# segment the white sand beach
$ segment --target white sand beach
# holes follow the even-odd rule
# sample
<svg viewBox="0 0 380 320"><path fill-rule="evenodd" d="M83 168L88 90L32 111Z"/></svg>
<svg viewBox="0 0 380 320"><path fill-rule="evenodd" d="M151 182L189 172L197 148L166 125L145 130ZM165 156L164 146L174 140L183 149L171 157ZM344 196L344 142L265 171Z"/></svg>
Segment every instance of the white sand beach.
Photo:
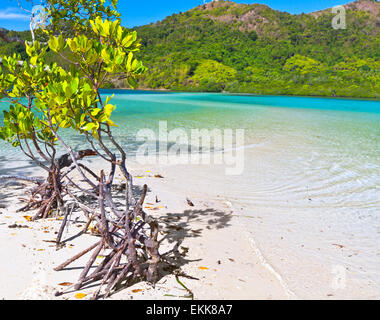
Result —
<svg viewBox="0 0 380 320"><path fill-rule="evenodd" d="M288 299L294 297L274 271L264 264L263 258L246 235L238 215L232 209L228 199L221 198L217 201L199 193L199 186L186 181L179 181L176 177L176 172L169 167L159 168L131 165L131 170L137 185L148 184L149 190L145 205L146 212L157 218L160 224L160 254L166 257L161 266L160 279L154 288L144 281L116 292L108 299L189 299L189 293L178 283L169 266L174 265L184 276L178 278L192 293L195 299ZM85 221L75 214L71 215L69 226L63 237L66 246L57 251L54 243L61 221L54 218L32 222L27 220L31 213L15 213L22 205L20 198L31 184L15 182L1 185L1 203L4 208L0 208L0 299L78 299L77 293L82 293L81 299L90 299L97 287L93 285L74 291L67 287L70 283L75 284L88 258L84 256L60 272L54 271L53 268L97 241L96 236L88 234L69 240L83 228ZM57 298L54 293L63 290L68 291ZM191 199L195 207L188 206L187 198ZM164 178L154 178L158 173ZM15 224L19 227L11 228ZM101 261L101 254L97 259ZM156 197L160 202L156 203Z"/></svg>

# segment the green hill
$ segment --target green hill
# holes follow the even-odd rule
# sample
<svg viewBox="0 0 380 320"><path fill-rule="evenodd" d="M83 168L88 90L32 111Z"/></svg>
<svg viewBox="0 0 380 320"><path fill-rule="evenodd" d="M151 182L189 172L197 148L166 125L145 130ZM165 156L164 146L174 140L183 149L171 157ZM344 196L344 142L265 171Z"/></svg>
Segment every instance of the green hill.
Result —
<svg viewBox="0 0 380 320"><path fill-rule="evenodd" d="M140 56L149 70L139 83L141 88L162 89L185 91L222 91L265 94L340 96L380 98L380 2L366 0L353 2L345 5L347 15L346 29L334 30L331 23L335 15L329 9L308 14L295 15L274 10L265 5L257 4L248 5L225 1L214 2L199 6L186 12L172 15L159 22L135 28L144 46ZM15 42L8 43L0 39L0 55L23 51L21 45ZM6 31L9 37L18 36L24 39L29 39L28 32L18 33ZM120 80L113 85L125 86Z"/></svg>
<svg viewBox="0 0 380 320"><path fill-rule="evenodd" d="M174 14L160 22L136 28L144 44L142 55L149 70L140 85L147 88L164 88L174 90L226 91L265 94L285 94L335 96L380 97L380 4L372 1L359 1L346 5L347 19L345 30L333 30L332 19L336 15L327 10L309 14L294 15L274 10L264 5L255 4L249 5L225 1L220 1L202 5L184 13Z"/></svg>

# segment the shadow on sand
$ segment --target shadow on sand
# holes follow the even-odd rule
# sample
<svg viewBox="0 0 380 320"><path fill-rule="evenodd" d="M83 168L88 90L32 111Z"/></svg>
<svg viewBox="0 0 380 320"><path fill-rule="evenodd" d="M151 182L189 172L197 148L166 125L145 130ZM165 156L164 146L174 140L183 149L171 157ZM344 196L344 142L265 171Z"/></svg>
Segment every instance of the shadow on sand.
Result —
<svg viewBox="0 0 380 320"><path fill-rule="evenodd" d="M36 169L36 167L33 161L21 160L10 160L3 156L0 156L0 176L5 175L13 175L32 176ZM16 193L16 191L20 189L27 188L31 184L25 182L5 180L0 180L0 210L5 209L10 205L11 199Z"/></svg>
<svg viewBox="0 0 380 320"><path fill-rule="evenodd" d="M230 221L232 217L230 213L219 210L219 211L212 208L201 210L194 209L176 213L167 213L163 215L155 216L155 218L159 224L160 228L159 242L167 248L171 248L166 252L159 251L161 255L160 274L161 278L180 270L182 266L186 265L187 263L200 260L191 260L187 258L187 253L189 249L181 245L188 238L195 238L202 237L203 233L208 230L217 230L230 226ZM113 195L115 200L115 204L123 207L125 184L115 186L118 190ZM135 198L138 199L142 192L142 187L138 185L134 185L133 189ZM78 234L62 241L64 242L71 241L81 234ZM88 198L89 203L94 199ZM152 191L148 187L148 192Z"/></svg>
<svg viewBox="0 0 380 320"><path fill-rule="evenodd" d="M228 213L210 208L209 209L199 210L185 210L184 212L176 213L168 213L163 216L157 218L160 226L161 234L164 235L160 242L166 242L173 248L169 251L162 254L162 262L160 276L160 278L172 273L188 263L200 260L190 260L186 258L189 248L182 246L182 244L186 238L194 238L201 237L206 230L221 229L230 226L231 215Z"/></svg>
<svg viewBox="0 0 380 320"><path fill-rule="evenodd" d="M165 246L172 248L166 252L160 252L161 260L159 268L159 280L169 275L175 275L188 278L195 280L200 280L182 272L181 267L189 263L203 260L199 259L192 260L186 257L190 248L182 246L184 239L202 237L203 233L209 230L221 229L230 226L230 221L232 217L229 213L210 208L202 210L187 210L177 213L168 213L159 217L155 217L160 226L160 234L164 237L159 238L160 244L165 242ZM119 292L139 282L138 281L124 283L120 283L114 293ZM192 294L189 290L190 295L182 297L184 298L192 298Z"/></svg>

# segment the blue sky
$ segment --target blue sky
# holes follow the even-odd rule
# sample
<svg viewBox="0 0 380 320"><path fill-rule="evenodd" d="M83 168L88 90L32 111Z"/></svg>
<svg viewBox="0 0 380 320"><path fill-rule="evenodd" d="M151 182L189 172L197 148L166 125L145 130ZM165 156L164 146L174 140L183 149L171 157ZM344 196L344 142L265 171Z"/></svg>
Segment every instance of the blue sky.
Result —
<svg viewBox="0 0 380 320"><path fill-rule="evenodd" d="M203 0L149 0L144 1L128 0L119 0L119 10L122 14L122 25L129 27L137 26L160 20L171 14L185 11L203 3ZM323 9L350 2L350 0L263 0L241 1L237 0L236 2L243 3L263 3L277 10L293 13L306 13ZM17 4L17 0L1 0L0 13L0 27L15 30L25 30L29 28L29 18L27 14L18 8ZM25 8L30 9L31 7L30 3L25 0L20 0L20 2ZM38 4L38 0L33 3Z"/></svg>

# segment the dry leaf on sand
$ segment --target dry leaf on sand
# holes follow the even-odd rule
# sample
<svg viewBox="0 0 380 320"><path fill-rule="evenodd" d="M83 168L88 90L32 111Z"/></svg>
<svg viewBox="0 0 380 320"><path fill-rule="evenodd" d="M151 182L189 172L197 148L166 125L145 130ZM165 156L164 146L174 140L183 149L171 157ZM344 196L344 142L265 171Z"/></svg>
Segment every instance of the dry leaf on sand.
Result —
<svg viewBox="0 0 380 320"><path fill-rule="evenodd" d="M77 293L75 296L76 299L81 299L85 297L86 295L87 297L87 294L81 293Z"/></svg>
<svg viewBox="0 0 380 320"><path fill-rule="evenodd" d="M205 267L199 267L200 270L209 270L209 268Z"/></svg>
<svg viewBox="0 0 380 320"><path fill-rule="evenodd" d="M70 286L74 284L69 282L68 282L64 282L59 284L61 286Z"/></svg>
<svg viewBox="0 0 380 320"><path fill-rule="evenodd" d="M132 290L133 293L137 293L143 291L142 289L136 289Z"/></svg>

